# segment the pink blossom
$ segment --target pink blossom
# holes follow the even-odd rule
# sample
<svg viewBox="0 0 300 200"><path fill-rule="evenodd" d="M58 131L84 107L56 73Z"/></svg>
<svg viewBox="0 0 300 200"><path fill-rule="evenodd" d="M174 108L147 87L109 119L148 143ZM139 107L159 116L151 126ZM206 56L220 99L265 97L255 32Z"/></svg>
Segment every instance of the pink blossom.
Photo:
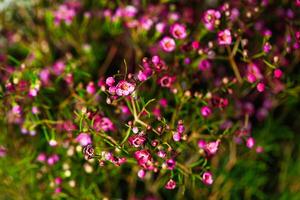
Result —
<svg viewBox="0 0 300 200"><path fill-rule="evenodd" d="M176 45L174 39L170 38L172 37L165 36L160 42L160 45L164 51L169 52L171 52L175 50Z"/></svg>
<svg viewBox="0 0 300 200"><path fill-rule="evenodd" d="M73 22L72 21L76 14L74 9L72 8L67 7L69 6L64 5L60 5L58 9L54 13L54 21L55 25L59 25L63 20L65 23L65 24L69 25Z"/></svg>
<svg viewBox="0 0 300 200"><path fill-rule="evenodd" d="M7 151L5 147L1 146L0 147L0 157L2 157L6 156Z"/></svg>
<svg viewBox="0 0 300 200"><path fill-rule="evenodd" d="M131 94L134 90L135 88L134 84L128 82L124 80L123 80L119 82L116 87L116 94L119 96L127 96Z"/></svg>
<svg viewBox="0 0 300 200"><path fill-rule="evenodd" d="M232 39L230 30L229 29L225 29L225 30L219 32L218 35L218 44L221 45L230 45L232 43Z"/></svg>
<svg viewBox="0 0 300 200"><path fill-rule="evenodd" d="M168 104L167 99L163 98L159 100L159 104L163 107L166 108Z"/></svg>
<svg viewBox="0 0 300 200"><path fill-rule="evenodd" d="M138 177L142 179L145 177L146 173L144 169L140 169L138 172Z"/></svg>
<svg viewBox="0 0 300 200"><path fill-rule="evenodd" d="M209 117L212 113L211 109L207 106L203 106L201 109L201 113L203 117Z"/></svg>
<svg viewBox="0 0 300 200"><path fill-rule="evenodd" d="M58 61L54 63L53 68L53 72L57 75L59 75L64 72L66 66L64 62L62 61Z"/></svg>
<svg viewBox="0 0 300 200"><path fill-rule="evenodd" d="M173 25L172 25L170 29L170 32L174 38L178 39L182 39L186 38L187 35L185 26L177 23Z"/></svg>
<svg viewBox="0 0 300 200"><path fill-rule="evenodd" d="M257 85L257 89L259 92L263 92L265 89L265 84L261 82L262 83L258 83Z"/></svg>
<svg viewBox="0 0 300 200"><path fill-rule="evenodd" d="M157 155L159 156L157 157L164 158L166 157L166 152L162 150L161 150L159 151L158 151Z"/></svg>
<svg viewBox="0 0 300 200"><path fill-rule="evenodd" d="M181 133L177 132L174 132L173 135L173 140L177 142L179 142L181 139Z"/></svg>
<svg viewBox="0 0 300 200"><path fill-rule="evenodd" d="M246 146L251 149L251 147L252 149L255 144L255 142L254 138L250 137L246 140Z"/></svg>
<svg viewBox="0 0 300 200"><path fill-rule="evenodd" d="M283 73L280 69L275 69L273 73L274 74L274 78L278 78L278 79L282 77Z"/></svg>
<svg viewBox="0 0 300 200"><path fill-rule="evenodd" d="M37 161L41 162L45 162L47 157L45 153L40 153L37 157Z"/></svg>
<svg viewBox="0 0 300 200"><path fill-rule="evenodd" d="M198 69L204 71L205 71L211 68L211 62L210 61L205 59L206 60L201 60L198 66Z"/></svg>
<svg viewBox="0 0 300 200"><path fill-rule="evenodd" d="M209 155L213 155L217 152L219 145L220 142L218 141L214 141L216 142L210 142L205 145L205 150Z"/></svg>
<svg viewBox="0 0 300 200"><path fill-rule="evenodd" d="M112 77L108 77L105 82L107 86L111 86L110 87L114 85L115 81L116 80Z"/></svg>
<svg viewBox="0 0 300 200"><path fill-rule="evenodd" d="M206 142L203 140L199 140L198 142L198 146L200 149L204 149L206 145Z"/></svg>
<svg viewBox="0 0 300 200"><path fill-rule="evenodd" d="M250 63L249 65L248 63L247 70L247 76L248 82L253 83L257 81L258 80L262 79L262 77L263 77L259 68L256 64L252 63Z"/></svg>
<svg viewBox="0 0 300 200"><path fill-rule="evenodd" d="M106 117L102 117L98 115L94 117L93 128L97 131L103 131L105 132L110 131L114 131L114 125L110 119Z"/></svg>
<svg viewBox="0 0 300 200"><path fill-rule="evenodd" d="M172 179L171 179L166 183L165 188L169 190L172 190L176 188L176 182Z"/></svg>
<svg viewBox="0 0 300 200"><path fill-rule="evenodd" d="M91 94L95 94L96 90L94 82L89 82L87 86L86 85L86 89L87 93L93 95Z"/></svg>
<svg viewBox="0 0 300 200"><path fill-rule="evenodd" d="M135 147L139 147L143 145L145 143L146 139L147 138L143 135L139 135L135 134L135 135L130 136L128 139L129 144Z"/></svg>
<svg viewBox="0 0 300 200"><path fill-rule="evenodd" d="M134 156L137 161L139 165L145 169L151 169L152 167L152 158L151 154L148 151L144 149L145 150L136 151L134 154Z"/></svg>
<svg viewBox="0 0 300 200"><path fill-rule="evenodd" d="M220 12L212 9L210 9L206 11L205 12L202 20L205 26L208 30L213 30L218 24L219 20L221 17L221 16Z"/></svg>
<svg viewBox="0 0 300 200"><path fill-rule="evenodd" d="M167 169L172 170L175 168L176 162L172 159L170 159L166 161L166 163Z"/></svg>
<svg viewBox="0 0 300 200"><path fill-rule="evenodd" d="M204 172L202 176L202 182L207 185L211 185L213 182L213 180L211 172L207 171L209 172Z"/></svg>
<svg viewBox="0 0 300 200"><path fill-rule="evenodd" d="M81 146L85 146L92 143L91 136L89 134L85 133L81 133L76 137L76 141L79 143L80 143Z"/></svg>
<svg viewBox="0 0 300 200"><path fill-rule="evenodd" d="M171 77L171 76L166 75L162 77L159 79L159 84L163 87L170 88L175 81L176 78L175 77Z"/></svg>

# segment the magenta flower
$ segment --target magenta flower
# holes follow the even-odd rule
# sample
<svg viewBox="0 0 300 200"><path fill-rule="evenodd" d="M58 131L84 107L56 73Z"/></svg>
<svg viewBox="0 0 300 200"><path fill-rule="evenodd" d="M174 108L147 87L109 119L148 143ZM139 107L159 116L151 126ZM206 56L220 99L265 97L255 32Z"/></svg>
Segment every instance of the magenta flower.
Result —
<svg viewBox="0 0 300 200"><path fill-rule="evenodd" d="M127 96L131 94L134 90L135 89L135 85L124 80L120 81L116 86L115 91L118 96Z"/></svg>
<svg viewBox="0 0 300 200"><path fill-rule="evenodd" d="M91 94L95 94L96 90L96 88L94 82L89 82L87 86L86 85L86 89L87 93L93 95Z"/></svg>
<svg viewBox="0 0 300 200"><path fill-rule="evenodd" d="M142 146L145 142L146 141L146 137L143 135L133 135L129 137L128 140L128 141L131 146L138 147Z"/></svg>
<svg viewBox="0 0 300 200"><path fill-rule="evenodd" d="M103 132L112 131L114 130L114 125L110 119L106 117L96 116L94 118L93 128L97 131L105 131Z"/></svg>
<svg viewBox="0 0 300 200"><path fill-rule="evenodd" d="M205 149L206 143L204 140L199 140L198 143L198 147L201 149Z"/></svg>
<svg viewBox="0 0 300 200"><path fill-rule="evenodd" d="M212 9L210 9L205 12L202 20L205 26L208 30L212 30L219 24L219 20L221 17L221 16L220 12Z"/></svg>
<svg viewBox="0 0 300 200"><path fill-rule="evenodd" d="M204 71L205 71L211 68L211 62L208 60L201 60L198 66L198 69Z"/></svg>
<svg viewBox="0 0 300 200"><path fill-rule="evenodd" d="M0 157L2 157L6 156L7 151L5 147L1 146L0 147Z"/></svg>
<svg viewBox="0 0 300 200"><path fill-rule="evenodd" d="M139 178L143 179L145 177L146 173L144 169L142 169L137 172L139 173L137 173Z"/></svg>
<svg viewBox="0 0 300 200"><path fill-rule="evenodd" d="M164 76L163 77L159 79L159 84L163 87L170 88L175 81L176 79L176 77L173 77L171 76L166 75Z"/></svg>
<svg viewBox="0 0 300 200"><path fill-rule="evenodd" d="M105 82L107 86L111 87L112 86L114 85L115 81L116 80L112 77L108 77Z"/></svg>
<svg viewBox="0 0 300 200"><path fill-rule="evenodd" d="M172 190L176 188L176 182L172 179L171 179L166 183L165 188L169 190Z"/></svg>
<svg viewBox="0 0 300 200"><path fill-rule="evenodd" d="M166 161L166 165L167 169L172 170L175 168L176 162L172 159L170 159Z"/></svg>
<svg viewBox="0 0 300 200"><path fill-rule="evenodd" d="M177 23L173 25L172 25L170 29L170 32L174 38L178 39L182 39L186 38L187 35L185 26Z"/></svg>
<svg viewBox="0 0 300 200"><path fill-rule="evenodd" d="M82 146L85 146L92 143L91 136L89 134L85 133L81 133L76 137L76 141Z"/></svg>
<svg viewBox="0 0 300 200"><path fill-rule="evenodd" d="M229 29L225 29L225 30L219 32L218 35L218 44L221 45L230 45L232 43L232 39L230 30Z"/></svg>
<svg viewBox="0 0 300 200"><path fill-rule="evenodd" d="M146 150L139 150L141 151L136 151L134 154L134 156L137 161L139 165L145 169L151 169L153 168L152 163L152 157L150 153Z"/></svg>
<svg viewBox="0 0 300 200"><path fill-rule="evenodd" d="M47 157L45 153L40 153L37 157L37 161L41 162L45 162L47 158Z"/></svg>
<svg viewBox="0 0 300 200"><path fill-rule="evenodd" d="M273 73L274 74L274 78L278 78L278 79L282 77L283 73L280 69L275 69Z"/></svg>
<svg viewBox="0 0 300 200"><path fill-rule="evenodd" d="M64 62L62 61L58 61L54 63L53 68L53 72L57 75L59 75L63 73L65 69L66 66Z"/></svg>
<svg viewBox="0 0 300 200"><path fill-rule="evenodd" d="M257 81L258 80L262 79L262 77L263 77L259 68L256 64L252 63L250 63L249 65L248 63L247 70L247 78L248 82L253 83Z"/></svg>
<svg viewBox="0 0 300 200"><path fill-rule="evenodd" d="M254 138L250 137L246 140L246 146L251 149L251 147L252 149L255 144L255 142Z"/></svg>
<svg viewBox="0 0 300 200"><path fill-rule="evenodd" d="M175 50L176 45L174 39L173 39L170 37L167 36L165 37L160 41L160 45L164 51L169 52L171 52Z"/></svg>
<svg viewBox="0 0 300 200"><path fill-rule="evenodd" d="M201 113L203 117L209 117L212 113L211 109L207 106L203 106L201 109Z"/></svg>
<svg viewBox="0 0 300 200"><path fill-rule="evenodd" d="M212 142L206 143L205 147L205 151L210 155L213 155L217 152L219 145L220 142L218 141L214 141L216 142Z"/></svg>
<svg viewBox="0 0 300 200"><path fill-rule="evenodd" d="M256 87L257 89L257 91L262 92L265 90L265 84L261 82L259 83L258 83Z"/></svg>
<svg viewBox="0 0 300 200"><path fill-rule="evenodd" d="M59 5L58 11L57 9L54 13L54 21L55 25L59 25L63 20L65 23L65 24L69 25L73 22L72 21L76 14L74 9L73 8L69 8L69 7L65 5L61 5L60 7Z"/></svg>
<svg viewBox="0 0 300 200"><path fill-rule="evenodd" d="M205 172L204 174L203 172L202 178L202 182L207 185L211 185L213 182L213 180L211 172Z"/></svg>
<svg viewBox="0 0 300 200"><path fill-rule="evenodd" d="M174 132L173 135L173 140L177 142L179 142L181 139L181 133L177 132Z"/></svg>

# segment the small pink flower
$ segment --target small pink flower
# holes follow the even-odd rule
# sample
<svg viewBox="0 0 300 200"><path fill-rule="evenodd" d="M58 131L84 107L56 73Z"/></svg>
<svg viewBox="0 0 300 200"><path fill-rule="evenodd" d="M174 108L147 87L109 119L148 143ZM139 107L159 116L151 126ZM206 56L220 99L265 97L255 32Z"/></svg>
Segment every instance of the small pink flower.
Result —
<svg viewBox="0 0 300 200"><path fill-rule="evenodd" d="M165 25L166 27L165 23L161 22L159 24L158 22L155 26L156 31L160 33L163 33L165 29Z"/></svg>
<svg viewBox="0 0 300 200"><path fill-rule="evenodd" d="M218 141L214 141L216 142L210 142L205 145L205 150L209 155L213 155L217 152L219 145L220 142Z"/></svg>
<svg viewBox="0 0 300 200"><path fill-rule="evenodd" d="M37 157L37 161L41 162L45 162L47 157L45 153L40 153Z"/></svg>
<svg viewBox="0 0 300 200"><path fill-rule="evenodd" d="M152 157L150 153L148 151L144 149L145 150L136 151L134 154L135 159L137 160L139 165L145 169L151 169L152 167Z"/></svg>
<svg viewBox="0 0 300 200"><path fill-rule="evenodd" d="M274 73L274 78L278 78L278 79L282 77L283 73L280 69L275 69L273 73Z"/></svg>
<svg viewBox="0 0 300 200"><path fill-rule="evenodd" d="M6 156L7 151L5 147L1 146L0 147L0 157L2 157Z"/></svg>
<svg viewBox="0 0 300 200"><path fill-rule="evenodd" d="M53 72L57 75L59 75L63 73L65 69L66 66L64 62L62 61L58 61L54 63L53 68Z"/></svg>
<svg viewBox="0 0 300 200"><path fill-rule="evenodd" d="M161 150L159 151L158 151L157 155L159 156L157 157L164 158L166 157L166 152L162 150Z"/></svg>
<svg viewBox="0 0 300 200"><path fill-rule="evenodd" d="M230 30L229 29L225 29L225 30L219 32L218 35L218 44L221 45L230 45L232 43L232 39Z"/></svg>
<svg viewBox="0 0 300 200"><path fill-rule="evenodd" d="M98 115L94 117L94 119L93 128L97 131L103 131L105 132L110 131L114 131L114 125L110 119L106 117L102 117Z"/></svg>
<svg viewBox="0 0 300 200"><path fill-rule="evenodd" d="M257 146L256 149L257 154L258 153L262 153L264 150L265 149L261 146Z"/></svg>
<svg viewBox="0 0 300 200"><path fill-rule="evenodd" d="M172 159L170 159L166 161L166 163L167 169L172 170L175 168L176 162Z"/></svg>
<svg viewBox="0 0 300 200"><path fill-rule="evenodd" d="M166 75L164 76L163 77L159 79L159 84L163 87L170 88L175 81L176 78L175 77L171 77L171 76Z"/></svg>
<svg viewBox="0 0 300 200"><path fill-rule="evenodd" d="M167 99L163 98L159 100L160 107L161 106L164 108L166 108L168 104Z"/></svg>
<svg viewBox="0 0 300 200"><path fill-rule="evenodd" d="M31 88L29 91L29 96L32 97L36 97L38 93L38 90L35 88Z"/></svg>
<svg viewBox="0 0 300 200"><path fill-rule="evenodd" d="M263 77L259 68L256 64L252 63L250 63L249 65L248 63L247 70L247 76L248 82L253 83L257 81L258 80L262 79Z"/></svg>
<svg viewBox="0 0 300 200"><path fill-rule="evenodd" d="M170 38L172 37L165 36L160 42L160 45L164 51L169 52L171 52L175 50L176 45L174 39Z"/></svg>
<svg viewBox="0 0 300 200"><path fill-rule="evenodd" d="M138 177L142 179L145 177L146 173L144 169L142 169L138 171Z"/></svg>
<svg viewBox="0 0 300 200"><path fill-rule="evenodd" d="M110 87L114 85L115 81L116 80L112 77L108 77L106 80L106 82L105 82L107 86L111 86Z"/></svg>
<svg viewBox="0 0 300 200"><path fill-rule="evenodd" d="M204 149L206 145L206 142L203 140L199 140L198 142L198 146L200 149Z"/></svg>
<svg viewBox="0 0 300 200"><path fill-rule="evenodd" d="M170 31L173 37L177 39L182 39L186 38L187 35L185 26L177 23L173 25L172 25L170 29Z"/></svg>
<svg viewBox="0 0 300 200"><path fill-rule="evenodd" d="M218 25L217 23L221 17L221 16L220 12L212 9L210 9L205 12L202 20L205 26L208 30L212 30Z"/></svg>
<svg viewBox="0 0 300 200"><path fill-rule="evenodd" d="M39 114L40 112L37 106L33 106L31 110L33 114Z"/></svg>
<svg viewBox="0 0 300 200"><path fill-rule="evenodd" d="M79 143L80 143L81 146L85 146L92 143L91 136L89 134L85 133L81 133L76 137L76 141Z"/></svg>
<svg viewBox="0 0 300 200"><path fill-rule="evenodd" d="M59 6L58 10L54 12L54 18L55 16L54 21L55 25L59 25L63 20L65 23L65 24L69 25L73 22L72 21L76 14L74 9L73 8L69 8L69 7L65 5L60 5L62 6Z"/></svg>
<svg viewBox="0 0 300 200"><path fill-rule="evenodd" d="M58 177L56 177L54 181L56 183L54 184L60 185L62 182L62 178Z"/></svg>
<svg viewBox="0 0 300 200"><path fill-rule="evenodd" d="M207 106L203 106L201 109L201 113L203 117L209 117L210 116L212 112L210 108Z"/></svg>
<svg viewBox="0 0 300 200"><path fill-rule="evenodd" d="M116 87L116 94L119 96L127 96L131 94L134 90L135 88L134 84L130 83L126 81L123 80L119 82Z"/></svg>
<svg viewBox="0 0 300 200"><path fill-rule="evenodd" d="M179 142L181 139L181 133L177 132L174 132L173 135L173 139L175 142Z"/></svg>
<svg viewBox="0 0 300 200"><path fill-rule="evenodd" d="M204 71L205 71L211 68L211 62L208 60L201 60L198 66L198 69Z"/></svg>
<svg viewBox="0 0 300 200"><path fill-rule="evenodd" d="M204 174L203 172L202 178L202 182L207 185L211 185L213 182L213 180L211 172L205 172Z"/></svg>
<svg viewBox="0 0 300 200"><path fill-rule="evenodd" d="M246 146L251 149L251 147L252 149L255 144L255 142L254 138L250 137L246 140Z"/></svg>
<svg viewBox="0 0 300 200"><path fill-rule="evenodd" d="M129 144L135 147L139 147L143 145L145 143L146 139L146 137L142 135L138 135L137 134L130 136L128 139Z"/></svg>
<svg viewBox="0 0 300 200"><path fill-rule="evenodd" d="M260 92L263 92L265 89L265 84L263 83L258 83L256 88L258 88L256 89Z"/></svg>
<svg viewBox="0 0 300 200"><path fill-rule="evenodd" d="M91 94L95 94L96 90L94 82L89 82L89 83L86 87L86 89L87 93L93 95Z"/></svg>
<svg viewBox="0 0 300 200"><path fill-rule="evenodd" d="M59 187L55 189L55 193L57 194L62 192L62 189Z"/></svg>
<svg viewBox="0 0 300 200"><path fill-rule="evenodd" d="M176 188L176 182L172 179L171 179L166 183L165 188L169 190L172 190Z"/></svg>
<svg viewBox="0 0 300 200"><path fill-rule="evenodd" d="M266 43L265 43L263 47L263 51L266 53L269 53L271 51L272 47L268 42Z"/></svg>

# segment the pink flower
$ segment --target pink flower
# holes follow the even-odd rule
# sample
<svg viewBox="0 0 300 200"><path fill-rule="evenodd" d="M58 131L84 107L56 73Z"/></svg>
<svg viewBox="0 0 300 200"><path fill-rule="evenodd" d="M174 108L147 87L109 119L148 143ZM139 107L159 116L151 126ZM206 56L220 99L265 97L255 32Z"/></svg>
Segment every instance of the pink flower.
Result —
<svg viewBox="0 0 300 200"><path fill-rule="evenodd" d="M211 68L211 62L208 60L201 60L198 66L198 69L204 71L205 71Z"/></svg>
<svg viewBox="0 0 300 200"><path fill-rule="evenodd" d="M247 76L248 82L253 83L257 81L258 80L262 79L262 77L263 77L259 68L256 64L252 63L250 63L249 65L248 63L247 70Z"/></svg>
<svg viewBox="0 0 300 200"><path fill-rule="evenodd" d="M73 22L72 21L76 14L74 9L73 8L69 8L69 7L65 5L61 5L60 7L59 5L58 11L57 9L54 13L54 21L55 25L59 25L63 20L67 25L69 25Z"/></svg>
<svg viewBox="0 0 300 200"><path fill-rule="evenodd" d="M173 25L172 25L170 29L170 31L173 37L177 39L182 39L186 38L187 35L185 26L177 23Z"/></svg>
<svg viewBox="0 0 300 200"><path fill-rule="evenodd" d="M164 51L169 52L171 52L175 50L176 45L174 39L170 38L172 37L165 36L160 42L160 45Z"/></svg>
<svg viewBox="0 0 300 200"><path fill-rule="evenodd" d="M217 152L218 148L220 142L218 141L214 141L216 142L210 142L205 145L205 150L209 155L213 155Z"/></svg>
<svg viewBox="0 0 300 200"><path fill-rule="evenodd" d="M96 92L95 84L93 82L89 82L89 83L86 87L86 89L87 93L92 95L93 94Z"/></svg>
<svg viewBox="0 0 300 200"><path fill-rule="evenodd" d="M173 140L177 142L179 142L181 139L181 133L177 132L174 132L173 135Z"/></svg>
<svg viewBox="0 0 300 200"><path fill-rule="evenodd" d="M66 66L64 62L62 61L58 61L54 63L53 68L53 72L57 75L59 75L63 73L65 69Z"/></svg>
<svg viewBox="0 0 300 200"><path fill-rule="evenodd" d="M166 157L166 152L162 150L161 150L159 151L158 151L157 155L159 156L157 157L164 158Z"/></svg>
<svg viewBox="0 0 300 200"><path fill-rule="evenodd" d="M172 190L176 188L176 182L172 179L171 179L166 183L165 188L169 190Z"/></svg>
<svg viewBox="0 0 300 200"><path fill-rule="evenodd" d="M218 25L219 21L219 20L221 17L221 16L220 12L212 9L210 9L205 12L202 20L205 26L208 30L212 30Z"/></svg>
<svg viewBox="0 0 300 200"><path fill-rule="evenodd" d="M246 146L251 149L251 147L252 149L255 144L255 142L254 138L250 137L246 140Z"/></svg>
<svg viewBox="0 0 300 200"><path fill-rule="evenodd" d="M167 169L172 170L175 168L176 162L172 159L170 159L166 161L166 163Z"/></svg>
<svg viewBox="0 0 300 200"><path fill-rule="evenodd" d="M41 162L45 162L47 157L45 153L40 153L37 157L37 161Z"/></svg>
<svg viewBox="0 0 300 200"><path fill-rule="evenodd" d="M146 174L145 170L142 169L138 171L138 177L142 179L144 178Z"/></svg>
<svg viewBox="0 0 300 200"><path fill-rule="evenodd" d="M163 98L159 100L160 107L161 106L164 108L166 108L168 104L167 99Z"/></svg>
<svg viewBox="0 0 300 200"><path fill-rule="evenodd" d="M137 161L139 165L145 169L152 169L152 157L150 153L146 150L139 150L141 151L136 151L134 154L134 156Z"/></svg>
<svg viewBox="0 0 300 200"><path fill-rule="evenodd" d="M107 86L111 86L110 87L114 85L115 81L116 80L112 77L108 77L106 80L106 82L105 82Z"/></svg>
<svg viewBox="0 0 300 200"><path fill-rule="evenodd" d="M163 77L159 79L159 84L163 87L170 88L175 81L176 79L175 77L171 77L171 76L166 75L164 76Z"/></svg>
<svg viewBox="0 0 300 200"><path fill-rule="evenodd" d="M146 139L146 137L142 135L133 135L129 137L128 140L129 144L135 147L139 147L143 145L145 143Z"/></svg>
<svg viewBox="0 0 300 200"><path fill-rule="evenodd" d="M275 69L273 73L274 73L274 78L278 78L278 79L282 77L283 73L280 69Z"/></svg>
<svg viewBox="0 0 300 200"><path fill-rule="evenodd" d="M94 119L93 128L97 131L102 131L106 132L109 131L113 131L114 129L114 125L110 119L106 117L102 117L98 115L94 117Z"/></svg>
<svg viewBox="0 0 300 200"><path fill-rule="evenodd" d="M211 185L213 182L213 180L211 172L205 172L204 174L203 172L202 178L202 182L207 185Z"/></svg>
<svg viewBox="0 0 300 200"><path fill-rule="evenodd" d="M266 53L269 53L272 48L272 47L268 42L266 43L265 43L263 47L263 51Z"/></svg>
<svg viewBox="0 0 300 200"><path fill-rule="evenodd" d="M201 109L201 113L203 117L209 117L210 116L212 112L210 108L207 106L203 106Z"/></svg>
<svg viewBox="0 0 300 200"><path fill-rule="evenodd" d="M203 140L199 140L198 142L198 146L200 149L204 149L206 145L206 142Z"/></svg>
<svg viewBox="0 0 300 200"><path fill-rule="evenodd" d="M91 136L89 134L85 133L81 133L76 137L76 141L79 143L80 143L81 146L85 146L92 143Z"/></svg>
<svg viewBox="0 0 300 200"><path fill-rule="evenodd" d="M221 45L230 45L232 43L232 39L230 30L229 29L225 29L225 30L219 32L218 35L218 44Z"/></svg>
<svg viewBox="0 0 300 200"><path fill-rule="evenodd" d="M256 88L258 88L256 89L260 92L263 92L265 89L265 84L263 83L258 83Z"/></svg>
<svg viewBox="0 0 300 200"><path fill-rule="evenodd" d="M119 82L116 87L116 94L119 96L127 96L131 94L134 90L135 88L134 84L128 82L124 80L123 80Z"/></svg>

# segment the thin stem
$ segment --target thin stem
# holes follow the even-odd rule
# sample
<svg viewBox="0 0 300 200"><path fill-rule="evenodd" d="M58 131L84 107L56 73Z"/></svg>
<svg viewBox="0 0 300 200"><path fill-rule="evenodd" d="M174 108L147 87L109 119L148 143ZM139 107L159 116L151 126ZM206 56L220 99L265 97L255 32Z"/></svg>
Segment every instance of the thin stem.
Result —
<svg viewBox="0 0 300 200"><path fill-rule="evenodd" d="M227 50L229 54L228 59L231 66L237 79L240 84L242 83L242 78L238 69L238 67L234 59L234 55L231 51L230 47L227 47Z"/></svg>

